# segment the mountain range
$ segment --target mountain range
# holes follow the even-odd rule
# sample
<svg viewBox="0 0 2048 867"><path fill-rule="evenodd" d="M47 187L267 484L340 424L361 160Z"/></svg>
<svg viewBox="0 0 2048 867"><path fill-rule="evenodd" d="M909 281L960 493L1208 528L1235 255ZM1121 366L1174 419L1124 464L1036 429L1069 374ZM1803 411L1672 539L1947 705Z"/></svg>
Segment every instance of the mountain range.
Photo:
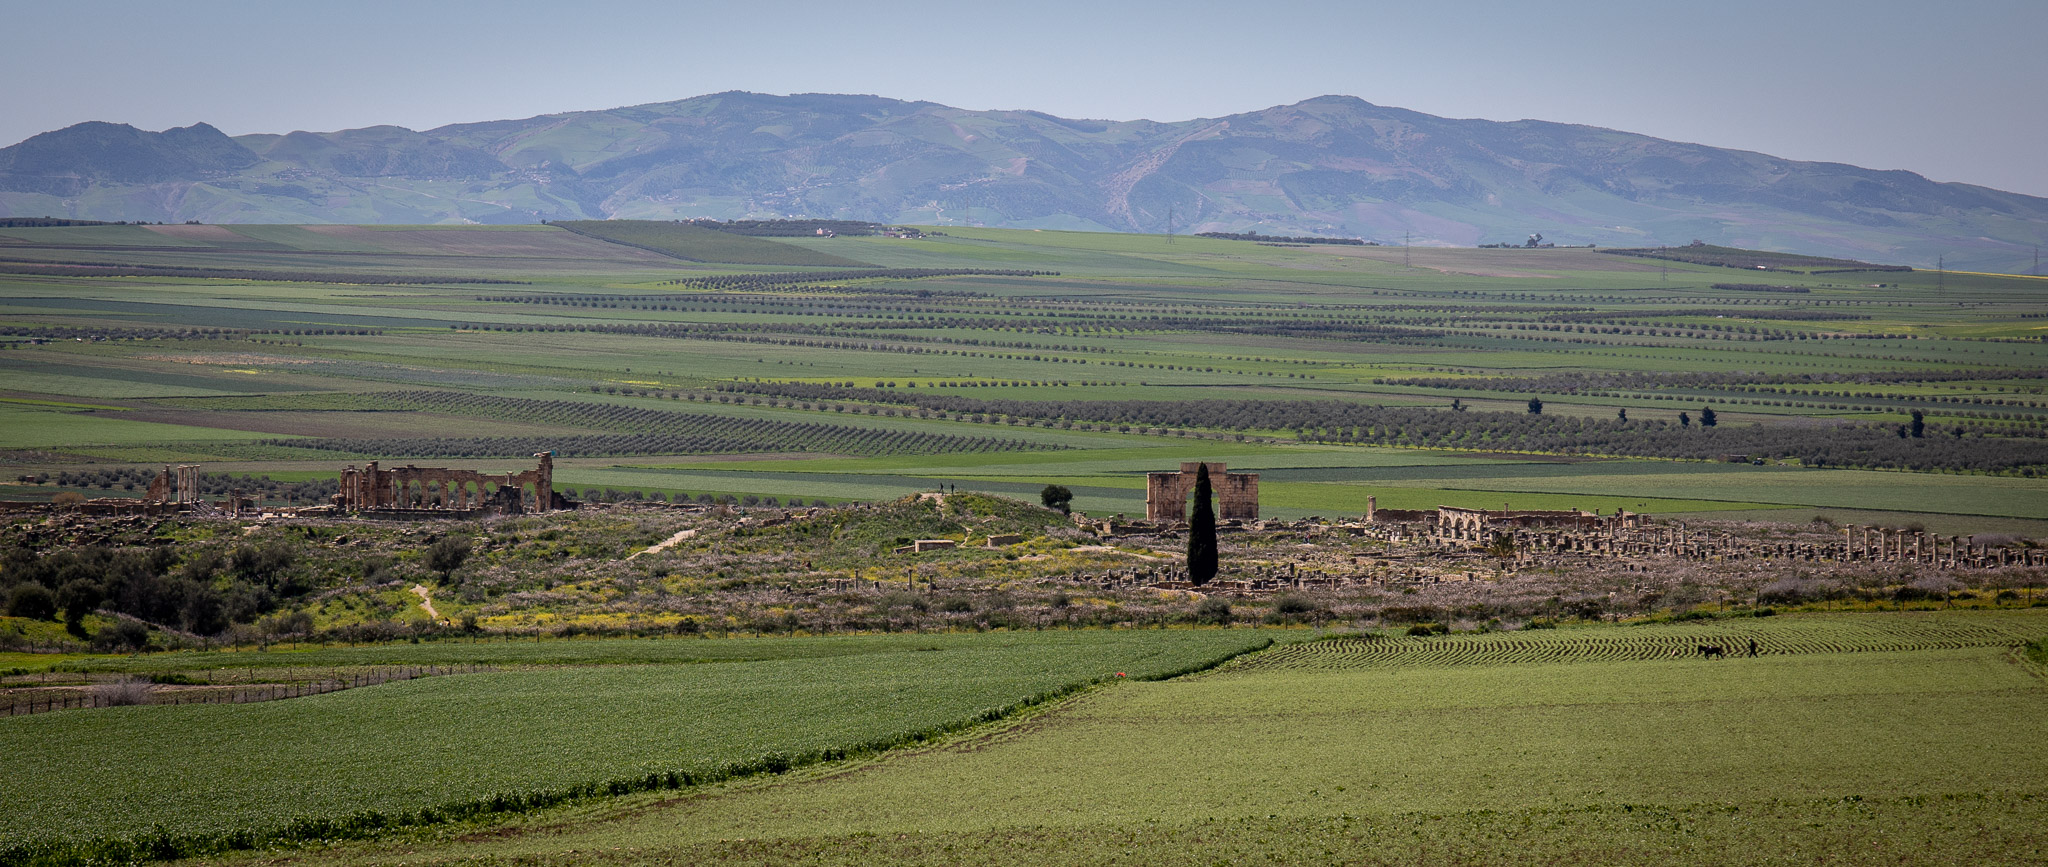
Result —
<svg viewBox="0 0 2048 867"><path fill-rule="evenodd" d="M229 136L204 123L156 132L96 121L38 135L0 151L0 216L222 223L530 223L545 219L824 218L900 223L1151 232L1217 231L1355 237L1389 244L1445 245L1520 242L1534 232L1555 243L1635 246L1707 243L1914 265L2029 273L2048 228L2048 199L1835 163L1804 162L1587 126L1547 122L1450 119L1335 95L1219 118L1169 122L1066 119L1034 111L975 111L875 96L728 92L663 103L412 130L397 127Z"/></svg>

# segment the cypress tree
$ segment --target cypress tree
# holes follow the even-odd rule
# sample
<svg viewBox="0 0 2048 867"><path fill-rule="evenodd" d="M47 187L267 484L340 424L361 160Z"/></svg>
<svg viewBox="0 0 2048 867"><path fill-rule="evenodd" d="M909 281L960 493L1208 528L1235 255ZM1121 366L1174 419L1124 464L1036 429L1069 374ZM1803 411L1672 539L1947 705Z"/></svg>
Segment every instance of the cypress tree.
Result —
<svg viewBox="0 0 2048 867"><path fill-rule="evenodd" d="M1187 554L1187 565L1190 583L1198 586L1205 585L1215 576L1218 566L1218 551L1214 512L1211 502L1212 489L1208 470L1205 463L1199 465L1193 496L1193 508L1189 521L1190 525Z"/></svg>

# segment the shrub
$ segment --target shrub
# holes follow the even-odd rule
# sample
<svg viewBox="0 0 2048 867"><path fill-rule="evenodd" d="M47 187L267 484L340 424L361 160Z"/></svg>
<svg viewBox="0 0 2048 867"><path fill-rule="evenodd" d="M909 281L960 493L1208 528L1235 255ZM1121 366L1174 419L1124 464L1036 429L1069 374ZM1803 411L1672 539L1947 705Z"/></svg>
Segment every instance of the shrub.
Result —
<svg viewBox="0 0 2048 867"><path fill-rule="evenodd" d="M469 539L453 536L445 536L435 542L429 547L426 558L429 568L447 577L467 560L471 553L472 547Z"/></svg>
<svg viewBox="0 0 2048 867"><path fill-rule="evenodd" d="M1196 611L1197 621L1222 625L1231 623L1233 619L1232 606L1228 600L1218 597L1208 597L1201 602Z"/></svg>
<svg viewBox="0 0 2048 867"><path fill-rule="evenodd" d="M92 642L93 648L102 652L139 651L147 649L150 641L150 635L148 627L139 621L123 619L103 629L95 636Z"/></svg>
<svg viewBox="0 0 2048 867"><path fill-rule="evenodd" d="M1274 612L1283 616L1292 617L1310 614L1316 610L1315 604L1307 598L1293 594L1283 594L1276 597L1273 602Z"/></svg>
<svg viewBox="0 0 2048 867"><path fill-rule="evenodd" d="M8 594L6 608L10 616L27 618L35 620L49 620L54 618L58 608L55 596L46 586L32 581L15 586Z"/></svg>
<svg viewBox="0 0 2048 867"><path fill-rule="evenodd" d="M147 679L128 677L115 682L92 685L89 689L95 705L104 707L145 705L153 702L154 684Z"/></svg>

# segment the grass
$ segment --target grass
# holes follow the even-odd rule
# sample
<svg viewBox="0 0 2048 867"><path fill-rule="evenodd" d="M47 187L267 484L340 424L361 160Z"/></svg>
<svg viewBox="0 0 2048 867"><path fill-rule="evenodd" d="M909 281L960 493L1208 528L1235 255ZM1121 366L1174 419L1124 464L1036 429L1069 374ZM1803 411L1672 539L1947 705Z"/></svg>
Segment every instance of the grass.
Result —
<svg viewBox="0 0 2048 867"><path fill-rule="evenodd" d="M307 856L308 863L371 863L403 853L411 864L483 859L535 863L1219 863L1754 863L1765 852L1777 863L2031 863L2041 852L2040 820L2048 817L2048 748L2033 733L2048 701L2040 669L2016 661L2014 634L2048 630L2048 615L1894 614L1560 630L1469 642L1518 642L1524 651L1469 660L1406 652L1369 660L1342 650L1357 639L1283 646L1195 678L1101 689L1004 729L855 766L683 797L655 794L597 810L571 811L488 834L428 836ZM1664 652L1712 630L1759 636L1765 655L1711 662ZM1347 658L1336 665L1293 665L1314 656ZM1587 655L1589 645L1631 649Z"/></svg>
<svg viewBox="0 0 2048 867"><path fill-rule="evenodd" d="M0 448L72 447L98 445L135 445L185 441L196 442L244 441L265 438L264 434L207 427L132 421L98 412L59 412L0 406Z"/></svg>
<svg viewBox="0 0 2048 867"><path fill-rule="evenodd" d="M712 779L750 769L793 766L903 743L997 716L1105 677L1165 677L1255 647L1268 639L1243 630L902 636L851 641L730 641L737 653L695 650L728 642L683 639L652 643L677 649L665 662L725 660L722 664L589 665L429 678L281 702L62 712L0 720L12 786L0 798L0 846L47 846L58 852L92 841L164 836L195 852L235 842L228 834L254 832L240 844L292 836L291 823L314 819L362 830L392 820L432 821L435 807L455 814L508 793L597 793ZM570 642L567 654L515 655L555 663L590 661ZM190 783L202 777L214 783L196 792Z"/></svg>
<svg viewBox="0 0 2048 867"><path fill-rule="evenodd" d="M582 235L660 253L693 262L764 265L865 267L868 263L761 238L733 234L677 222L630 220L606 220L602 221L557 221L551 225Z"/></svg>

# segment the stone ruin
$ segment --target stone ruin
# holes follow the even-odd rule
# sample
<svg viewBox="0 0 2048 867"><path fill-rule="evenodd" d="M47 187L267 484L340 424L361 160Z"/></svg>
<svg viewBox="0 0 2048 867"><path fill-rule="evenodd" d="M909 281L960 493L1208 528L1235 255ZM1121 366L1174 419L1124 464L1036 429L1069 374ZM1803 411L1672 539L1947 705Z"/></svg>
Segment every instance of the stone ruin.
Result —
<svg viewBox="0 0 2048 867"><path fill-rule="evenodd" d="M553 490L553 452L536 453L537 467L526 472L493 474L464 470L409 466L385 469L374 461L362 468L350 466L341 472L340 491L332 500L337 509L354 512L431 517L460 517L535 513L570 508L569 501Z"/></svg>
<svg viewBox="0 0 2048 867"><path fill-rule="evenodd" d="M1643 523L1643 516L1618 509L1613 516L1602 516L1597 512L1590 513L1578 510L1535 510L1513 511L1505 503L1502 510L1494 511L1438 506L1432 526L1434 533L1448 541L1463 542L1488 542L1498 533L1537 529L1558 529L1588 531L1608 531L1633 528ZM1368 522L1374 521L1375 504L1369 499Z"/></svg>
<svg viewBox="0 0 2048 867"><path fill-rule="evenodd" d="M1743 562L1912 564L1939 569L2048 568L2048 548L1979 544L1975 538L1850 525L1839 529L1832 540L1750 538L1721 529L1699 530L1681 521L1653 522L1648 516L1619 509L1609 515L1581 510L1484 510L1442 506L1425 510L1381 509L1370 495L1363 518L1330 523L1316 517L1287 521L1219 521L1219 530L1259 534L1269 540L1297 539L1319 551L1308 564L1290 563L1280 566L1248 564L1199 588L1189 583L1183 570L1169 563L1060 578L1106 589L1132 587L1257 595L1292 589L1358 586L1405 587L1470 580L1510 573L1515 568L1565 568L1592 561L1615 562L1627 571L1655 571L1668 562L1721 563ZM1074 516L1076 526L1103 539L1168 539L1187 526L1180 515L1196 464L1189 463L1180 474L1151 473L1147 522ZM1324 541L1334 534L1382 543L1378 550L1360 550Z"/></svg>
<svg viewBox="0 0 2048 867"><path fill-rule="evenodd" d="M1169 524L1186 521L1189 498L1194 489L1201 462L1182 462L1179 472L1161 472L1148 474L1146 505L1146 521ZM1219 520L1253 521L1258 519L1258 473L1227 473L1225 463L1208 463L1211 486L1218 499L1217 516Z"/></svg>
<svg viewBox="0 0 2048 867"><path fill-rule="evenodd" d="M175 504L181 506L195 506L201 502L199 466L193 465L183 465L175 467L166 466L161 474L152 481L147 492L146 501L152 504Z"/></svg>
<svg viewBox="0 0 2048 867"><path fill-rule="evenodd" d="M203 498L200 482L200 467L195 465L167 466L153 479L143 497L100 497L61 507L53 503L0 502L0 514L64 512L90 517L167 516L185 513L206 516L243 516L257 511L256 500L231 490L226 500L210 501Z"/></svg>
<svg viewBox="0 0 2048 867"><path fill-rule="evenodd" d="M1366 523L1391 524L1421 523L1428 527L1431 534L1449 541L1485 541L1491 539L1494 533L1534 529L1561 529L1592 530L1633 528L1646 524L1645 516L1618 509L1612 517L1579 510L1512 510L1506 502L1499 511L1440 506L1432 510L1379 509L1376 496L1367 496Z"/></svg>

